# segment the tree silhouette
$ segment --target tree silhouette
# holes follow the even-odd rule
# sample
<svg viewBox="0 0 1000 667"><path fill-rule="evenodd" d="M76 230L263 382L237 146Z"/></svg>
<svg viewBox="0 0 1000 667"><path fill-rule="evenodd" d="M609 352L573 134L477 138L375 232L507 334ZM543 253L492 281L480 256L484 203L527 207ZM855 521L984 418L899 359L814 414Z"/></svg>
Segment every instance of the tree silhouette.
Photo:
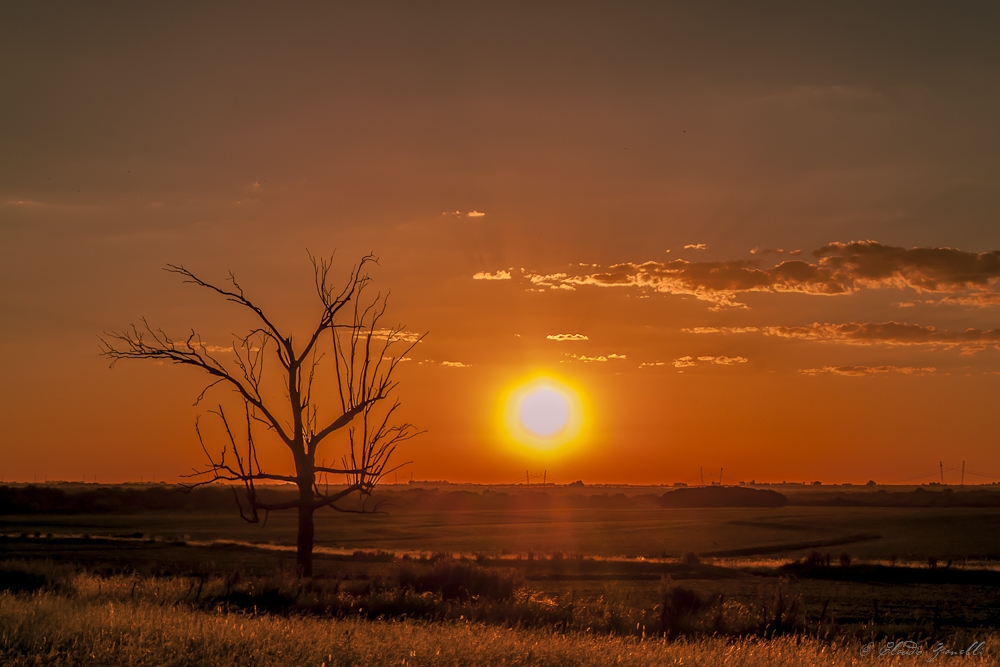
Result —
<svg viewBox="0 0 1000 667"><path fill-rule="evenodd" d="M364 501L384 476L400 467L391 463L398 444L420 434L412 424L393 422L400 401L392 396L397 384L392 374L408 352L422 337L406 332L402 326L382 327L388 297L365 295L371 280L365 269L379 260L370 254L360 259L343 287L335 290L330 278L332 261L310 255L322 311L318 322L300 348L247 296L231 272L225 288L202 280L181 265L166 265L165 270L182 276L184 281L209 290L251 312L257 325L226 349L206 344L194 330L183 340L174 340L161 329L151 327L145 319L124 331L107 333L101 339L103 355L111 359L111 366L121 359L152 359L192 366L208 374L210 381L194 402L197 406L214 386L228 387L241 398L243 413L236 421L220 405L213 412L221 421L226 439L219 456L211 455L196 418L197 435L208 460L207 468L194 471L195 486L219 481L232 483L241 518L252 523L260 521L260 512L295 509L298 513L297 566L301 576L311 576L315 510L326 507L342 512L366 513L377 510L362 502L348 508L342 502L354 493ZM255 432L263 429L275 435L292 453L294 475L264 471L258 459ZM322 420L313 396L317 372L325 357L331 356L338 395L333 398L335 415ZM318 449L330 435L347 428L347 444L339 466L317 464ZM286 482L297 486L297 498L285 501L264 500L259 493L258 482ZM277 399L263 387L264 369L279 368L281 390ZM333 488L320 484L320 476L345 475L346 486ZM234 356L227 364L218 356L223 353Z"/></svg>

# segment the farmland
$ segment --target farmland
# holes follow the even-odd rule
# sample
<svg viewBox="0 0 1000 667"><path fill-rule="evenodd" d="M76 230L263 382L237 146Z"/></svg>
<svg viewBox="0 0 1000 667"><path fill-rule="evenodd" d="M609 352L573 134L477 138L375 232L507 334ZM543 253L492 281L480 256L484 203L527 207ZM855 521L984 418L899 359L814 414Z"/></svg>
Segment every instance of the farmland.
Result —
<svg viewBox="0 0 1000 667"><path fill-rule="evenodd" d="M665 489L647 487L523 490L451 486L442 488L390 489L375 499L384 501L382 512L369 515L317 513L316 543L320 550L384 550L393 552L483 554L491 556L563 553L608 558L678 558L688 552L715 558L786 558L814 549L846 551L858 559L926 562L930 556L941 560L1000 560L1000 507L951 507L833 506L798 504L818 495L814 492L788 493L793 504L775 508L663 508L656 503ZM295 516L277 511L260 524L247 524L237 518L231 497L223 497L207 507L157 511L118 511L72 514L0 514L0 533L86 534L110 536L136 534L205 543L222 540L281 546L294 544ZM914 496L912 489L905 489L887 495ZM857 491L854 496L871 497L871 493ZM928 496L942 496L944 492L924 492Z"/></svg>
<svg viewBox="0 0 1000 667"><path fill-rule="evenodd" d="M580 647L593 641L642 665L697 656L708 664L737 642L752 641L739 650L760 660L789 635L808 639L790 664L829 663L851 664L864 642L903 638L924 642L990 637L1000 624L996 602L1000 588L1000 510L981 501L948 500L944 491L890 490L881 506L859 504L872 490L856 490L856 506L831 506L820 492L804 488L782 507L664 507L660 488L505 490L451 485L437 488L383 490L384 514L317 514L316 577L306 587L294 577L294 516L276 512L263 524L244 524L227 505L205 495L192 506L157 509L109 506L85 513L26 512L0 515L0 558L8 575L1 614L34 613L40 625L5 635L9 656L38 654L38 632L57 654L59 642L84 642L96 656L105 637L97 630L113 599L135 627L116 639L126 645L149 622L168 628L204 627L205 652L224 653L226 623L257 627L256 635L310 633L329 639L332 625L316 625L317 619L334 619L351 638L379 632L388 638L376 656L344 662L364 646L340 641L336 660L316 659L308 650L285 648L307 664L373 664L398 652L412 664L474 664L455 656L431 659L426 653L471 623L493 628L493 646L522 656L506 664L588 664ZM261 644L247 664L266 664L271 649ZM49 621L61 603L76 620ZM539 643L537 633L555 631L563 638ZM651 644L643 640L667 634L670 641ZM917 497L924 506L893 506ZM163 630L161 652L173 641ZM445 579L461 582L450 593ZM62 629L43 632L46 621Z"/></svg>

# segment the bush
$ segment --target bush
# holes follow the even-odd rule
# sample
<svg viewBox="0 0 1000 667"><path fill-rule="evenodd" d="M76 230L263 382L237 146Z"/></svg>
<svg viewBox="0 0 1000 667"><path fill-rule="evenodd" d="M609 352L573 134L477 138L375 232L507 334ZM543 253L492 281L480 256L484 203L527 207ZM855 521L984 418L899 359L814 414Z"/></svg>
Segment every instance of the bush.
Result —
<svg viewBox="0 0 1000 667"><path fill-rule="evenodd" d="M689 631L696 620L699 613L709 606L694 590L682 587L673 587L665 592L661 610L661 624L662 630L666 635L672 636Z"/></svg>
<svg viewBox="0 0 1000 667"><path fill-rule="evenodd" d="M523 583L519 575L512 570L504 570L493 568L484 568L474 564L461 562L448 558L437 560L431 568L420 568L410 565L399 568L399 586L419 593L430 592L439 594L446 600L451 599L466 600L474 598L496 601L510 600Z"/></svg>
<svg viewBox="0 0 1000 667"><path fill-rule="evenodd" d="M9 560L0 562L0 591L8 591L12 593L31 592L42 590L62 591L67 587L67 583L75 572L74 568L64 565L56 565L49 561L31 561Z"/></svg>

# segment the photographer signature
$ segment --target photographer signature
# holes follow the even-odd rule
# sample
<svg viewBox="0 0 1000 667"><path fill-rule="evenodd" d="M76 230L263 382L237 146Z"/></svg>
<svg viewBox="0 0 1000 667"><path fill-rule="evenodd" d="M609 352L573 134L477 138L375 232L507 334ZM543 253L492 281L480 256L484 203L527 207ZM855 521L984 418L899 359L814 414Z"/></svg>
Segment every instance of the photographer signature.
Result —
<svg viewBox="0 0 1000 667"><path fill-rule="evenodd" d="M873 642L863 645L860 650L862 656L882 657L887 656L926 656L926 662L932 662L940 657L958 656L963 657L975 657L980 655L986 646L984 641L973 642L967 648L957 649L946 646L943 642L939 642L926 649L913 640L899 640L897 641L888 641L880 645Z"/></svg>

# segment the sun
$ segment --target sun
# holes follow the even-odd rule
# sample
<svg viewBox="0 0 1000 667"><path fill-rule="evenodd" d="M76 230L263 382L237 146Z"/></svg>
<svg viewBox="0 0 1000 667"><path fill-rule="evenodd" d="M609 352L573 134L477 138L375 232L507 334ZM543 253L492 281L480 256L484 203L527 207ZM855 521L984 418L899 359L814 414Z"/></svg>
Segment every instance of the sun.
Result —
<svg viewBox="0 0 1000 667"><path fill-rule="evenodd" d="M584 411L580 393L567 383L548 376L540 376L519 384L507 393L503 402L504 427L514 442L538 452L552 452L578 439L584 422Z"/></svg>

